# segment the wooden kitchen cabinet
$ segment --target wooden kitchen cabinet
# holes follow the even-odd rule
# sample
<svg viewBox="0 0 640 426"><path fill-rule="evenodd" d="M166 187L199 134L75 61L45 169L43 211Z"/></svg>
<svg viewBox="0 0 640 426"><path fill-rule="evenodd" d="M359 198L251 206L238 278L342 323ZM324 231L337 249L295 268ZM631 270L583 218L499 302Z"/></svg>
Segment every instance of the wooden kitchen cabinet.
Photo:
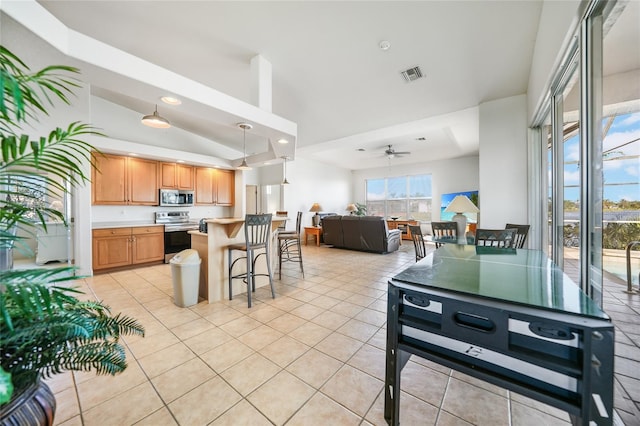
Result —
<svg viewBox="0 0 640 426"><path fill-rule="evenodd" d="M151 262L160 260L164 260L164 226L150 226L146 227L137 227L131 228L133 244L132 263L137 264Z"/></svg>
<svg viewBox="0 0 640 426"><path fill-rule="evenodd" d="M159 162L158 167L159 187L169 189L192 190L194 189L194 168L193 166L176 163Z"/></svg>
<svg viewBox="0 0 640 426"><path fill-rule="evenodd" d="M131 228L113 228L105 229L93 230L92 235L93 236L92 243L92 266L94 271L111 268L126 266L132 264Z"/></svg>
<svg viewBox="0 0 640 426"><path fill-rule="evenodd" d="M216 169L215 174L216 205L224 206L234 206L235 184L235 172L232 170L224 170Z"/></svg>
<svg viewBox="0 0 640 426"><path fill-rule="evenodd" d="M214 173L215 169L200 167L196 167L195 172L195 205L211 205L215 203L214 192Z"/></svg>
<svg viewBox="0 0 640 426"><path fill-rule="evenodd" d="M158 205L158 178L157 161L151 160L106 154L97 154L96 159L96 168L92 168L92 204L101 205Z"/></svg>
<svg viewBox="0 0 640 426"><path fill-rule="evenodd" d="M232 170L225 170L210 168L196 167L195 173L196 177L195 194L195 204L230 206L234 206L235 184L235 172Z"/></svg>
<svg viewBox="0 0 640 426"><path fill-rule="evenodd" d="M164 226L160 225L155 226L96 229L92 231L93 263L93 270L97 271L159 261L164 261Z"/></svg>

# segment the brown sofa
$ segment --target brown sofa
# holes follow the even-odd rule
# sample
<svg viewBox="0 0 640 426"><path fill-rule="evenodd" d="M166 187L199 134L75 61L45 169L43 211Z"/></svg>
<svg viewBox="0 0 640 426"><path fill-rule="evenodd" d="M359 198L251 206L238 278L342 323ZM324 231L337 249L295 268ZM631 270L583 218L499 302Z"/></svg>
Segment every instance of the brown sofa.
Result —
<svg viewBox="0 0 640 426"><path fill-rule="evenodd" d="M322 223L324 243L339 248L381 253L387 253L399 250L401 235L401 230L389 230L386 221L383 217L373 216L337 216L324 217Z"/></svg>

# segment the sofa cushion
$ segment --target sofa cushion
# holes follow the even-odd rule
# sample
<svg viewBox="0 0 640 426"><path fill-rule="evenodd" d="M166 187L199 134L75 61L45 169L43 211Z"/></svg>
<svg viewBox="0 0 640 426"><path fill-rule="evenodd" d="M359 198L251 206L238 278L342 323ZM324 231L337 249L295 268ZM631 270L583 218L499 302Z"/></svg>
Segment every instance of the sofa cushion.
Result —
<svg viewBox="0 0 640 426"><path fill-rule="evenodd" d="M344 242L342 228L342 216L337 215L327 216L322 221L323 240L325 244L329 244L338 247L344 247Z"/></svg>

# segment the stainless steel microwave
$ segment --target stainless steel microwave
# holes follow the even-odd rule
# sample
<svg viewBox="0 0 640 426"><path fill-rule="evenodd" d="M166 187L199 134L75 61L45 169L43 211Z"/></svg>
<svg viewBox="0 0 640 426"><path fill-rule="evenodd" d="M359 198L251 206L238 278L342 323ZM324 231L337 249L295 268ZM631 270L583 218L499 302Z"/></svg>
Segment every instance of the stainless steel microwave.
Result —
<svg viewBox="0 0 640 426"><path fill-rule="evenodd" d="M165 189L160 189L159 196L159 206L169 206L173 207L178 206L193 206L194 202L194 191L185 190Z"/></svg>

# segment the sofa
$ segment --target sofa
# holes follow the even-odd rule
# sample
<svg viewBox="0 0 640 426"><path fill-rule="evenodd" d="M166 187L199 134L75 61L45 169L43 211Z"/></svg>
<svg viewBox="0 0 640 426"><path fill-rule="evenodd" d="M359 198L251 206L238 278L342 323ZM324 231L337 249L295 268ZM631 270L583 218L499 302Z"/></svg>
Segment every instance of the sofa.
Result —
<svg viewBox="0 0 640 426"><path fill-rule="evenodd" d="M386 221L383 217L375 216L344 216L336 215L324 217L322 223L324 243L339 248L371 252L384 253L389 253L398 250L401 240L401 230L389 230Z"/></svg>

